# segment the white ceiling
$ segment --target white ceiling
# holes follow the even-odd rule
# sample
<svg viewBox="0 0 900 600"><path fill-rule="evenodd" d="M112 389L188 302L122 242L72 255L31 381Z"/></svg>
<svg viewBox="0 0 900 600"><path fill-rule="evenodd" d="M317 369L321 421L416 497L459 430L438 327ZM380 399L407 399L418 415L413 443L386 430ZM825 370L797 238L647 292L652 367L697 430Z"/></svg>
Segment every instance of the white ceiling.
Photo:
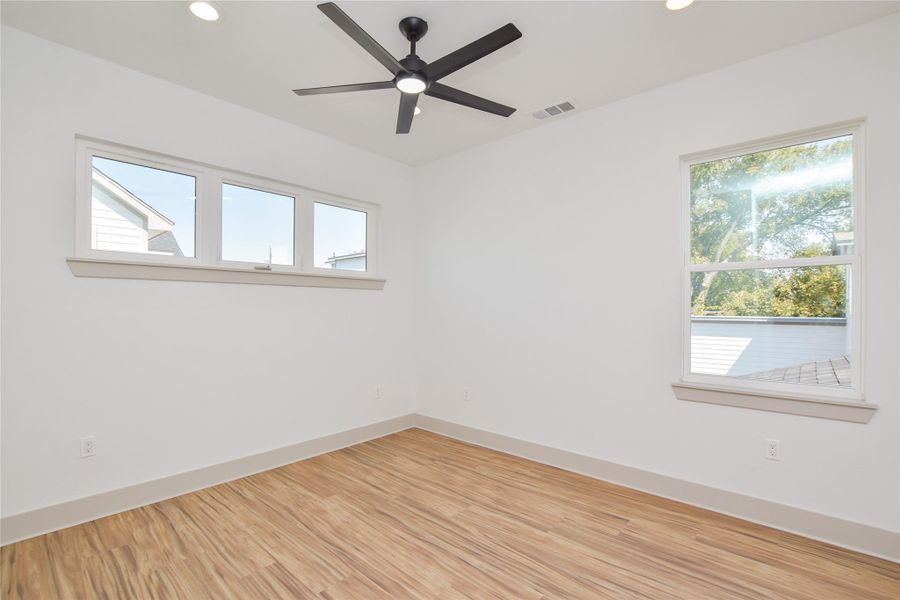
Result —
<svg viewBox="0 0 900 600"><path fill-rule="evenodd" d="M394 133L399 92L388 90L300 98L290 92L292 88L387 80L392 76L309 2L220 2L225 18L216 24L199 21L186 10L187 2L1 2L3 23L54 41L258 111L409 164L416 165L566 116L537 121L532 111L569 100L581 111L732 63L859 24L896 11L899 3L874 1L722 2L699 1L681 12L667 11L662 0L622 2L338 2L339 6L399 59L409 51L396 23L409 14L427 19L430 30L417 49L423 60L431 61L511 21L523 32L523 38L445 78L444 83L520 109L507 119L426 97L419 100L423 113L415 119L411 135L399 136Z"/></svg>

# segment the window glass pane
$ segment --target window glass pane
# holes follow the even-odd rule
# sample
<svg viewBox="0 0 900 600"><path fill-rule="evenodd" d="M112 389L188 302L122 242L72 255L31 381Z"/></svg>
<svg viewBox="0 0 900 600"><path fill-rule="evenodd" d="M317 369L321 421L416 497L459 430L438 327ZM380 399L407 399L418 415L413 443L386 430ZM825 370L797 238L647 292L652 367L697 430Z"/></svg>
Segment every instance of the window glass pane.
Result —
<svg viewBox="0 0 900 600"><path fill-rule="evenodd" d="M317 202L314 207L314 263L316 267L360 271L367 271L367 240L366 235L367 213L359 211Z"/></svg>
<svg viewBox="0 0 900 600"><path fill-rule="evenodd" d="M286 196L230 184L222 184L222 260L282 265L294 265L294 197Z"/></svg>
<svg viewBox="0 0 900 600"><path fill-rule="evenodd" d="M691 372L773 382L850 387L850 266L824 266L692 273Z"/></svg>
<svg viewBox="0 0 900 600"><path fill-rule="evenodd" d="M691 258L693 263L706 263L777 259L853 253L853 176L852 135L829 139L697 164L691 167Z"/></svg>
<svg viewBox="0 0 900 600"><path fill-rule="evenodd" d="M192 176L94 156L92 162L91 243L92 249L181 257L195 257L195 207L196 179Z"/></svg>

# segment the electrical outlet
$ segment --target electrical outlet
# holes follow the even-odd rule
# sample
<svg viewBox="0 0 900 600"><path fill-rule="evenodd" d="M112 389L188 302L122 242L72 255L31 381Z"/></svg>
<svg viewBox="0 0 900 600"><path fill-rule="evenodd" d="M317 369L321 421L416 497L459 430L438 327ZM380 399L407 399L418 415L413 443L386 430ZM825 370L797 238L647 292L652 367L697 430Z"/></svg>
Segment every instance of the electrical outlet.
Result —
<svg viewBox="0 0 900 600"><path fill-rule="evenodd" d="M95 436L87 436L80 438L80 454L81 458L85 458L90 457L95 455Z"/></svg>
<svg viewBox="0 0 900 600"><path fill-rule="evenodd" d="M463 390L463 400L467 402L470 401L471 397L471 388L469 387L464 387Z"/></svg>
<svg viewBox="0 0 900 600"><path fill-rule="evenodd" d="M781 459L780 441L775 439L765 439L765 458L769 460L780 461Z"/></svg>
<svg viewBox="0 0 900 600"><path fill-rule="evenodd" d="M374 397L376 400L381 398L381 388L380 386L376 386L374 390Z"/></svg>

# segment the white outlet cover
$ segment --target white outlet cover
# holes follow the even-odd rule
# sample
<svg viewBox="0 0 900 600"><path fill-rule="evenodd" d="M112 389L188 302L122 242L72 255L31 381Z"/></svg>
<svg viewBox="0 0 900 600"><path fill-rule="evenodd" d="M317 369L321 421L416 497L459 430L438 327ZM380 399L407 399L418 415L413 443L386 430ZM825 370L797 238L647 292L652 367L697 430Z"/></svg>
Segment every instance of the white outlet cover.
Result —
<svg viewBox="0 0 900 600"><path fill-rule="evenodd" d="M775 439L765 439L765 458L769 460L780 461L781 459L780 441Z"/></svg>
<svg viewBox="0 0 900 600"><path fill-rule="evenodd" d="M87 436L80 438L80 454L82 458L91 457L96 454L95 441L95 436Z"/></svg>

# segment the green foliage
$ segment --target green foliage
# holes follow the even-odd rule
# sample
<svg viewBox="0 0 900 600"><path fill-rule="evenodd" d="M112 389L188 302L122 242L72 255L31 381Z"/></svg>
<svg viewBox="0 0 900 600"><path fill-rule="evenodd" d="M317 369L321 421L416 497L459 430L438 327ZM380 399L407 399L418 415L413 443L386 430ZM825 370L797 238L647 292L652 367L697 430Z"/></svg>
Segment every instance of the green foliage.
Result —
<svg viewBox="0 0 900 600"><path fill-rule="evenodd" d="M695 307L695 314L717 314L733 316L833 317L846 317L846 284L843 267L825 266L762 271L756 279L755 287L738 287L731 282L718 307Z"/></svg>
<svg viewBox="0 0 900 600"><path fill-rule="evenodd" d="M822 142L787 147L694 165L691 169L691 257L693 263L732 262L831 255L833 233L852 231L852 180L848 171L852 156L852 138L847 136ZM840 267L694 273L691 282L694 314L721 314L745 316L844 316L846 309L846 282L844 269Z"/></svg>

